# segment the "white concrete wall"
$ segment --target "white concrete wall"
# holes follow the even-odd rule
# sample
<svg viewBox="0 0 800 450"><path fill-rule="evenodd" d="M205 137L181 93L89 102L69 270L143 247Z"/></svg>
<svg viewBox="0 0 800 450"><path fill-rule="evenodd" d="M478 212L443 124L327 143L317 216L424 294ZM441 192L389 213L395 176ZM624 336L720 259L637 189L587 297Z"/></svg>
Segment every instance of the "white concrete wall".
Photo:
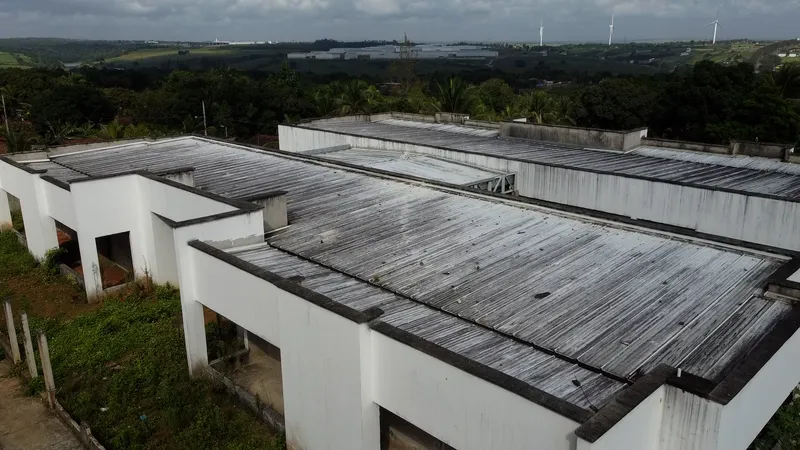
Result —
<svg viewBox="0 0 800 450"><path fill-rule="evenodd" d="M208 299L210 294L220 292L216 290L207 291L208 286L203 283L210 279L225 291L220 300L230 302L232 285L228 284L229 278L220 273L195 268L195 264L200 264L195 256L196 251L187 243L195 239L207 242L214 242L219 248L263 242L263 217L260 211L248 214L230 217L213 221L175 229L173 233L174 250L178 264L178 274L182 307L183 324L189 372L194 375L199 368L208 364L202 299ZM228 315L224 314L236 323L240 323L240 317L232 309Z"/></svg>
<svg viewBox="0 0 800 450"><path fill-rule="evenodd" d="M461 450L505 449L568 450L575 448L576 440L574 433L579 424L558 414L408 346L375 332L372 337L375 381L373 389L375 401L384 408L408 421L449 445Z"/></svg>
<svg viewBox="0 0 800 450"><path fill-rule="evenodd" d="M152 233L148 232L142 225L140 217L142 213L137 174L71 184L71 190L77 222L78 237L87 295L92 299L103 292L96 242L96 238L129 231L134 274L139 276L152 271L155 258L151 249L146 243L152 240Z"/></svg>
<svg viewBox="0 0 800 450"><path fill-rule="evenodd" d="M189 259L181 258L181 271L192 271L191 289L184 289L186 278L182 279L182 298L186 295L216 311L281 349L283 388L287 442L291 447L304 450L329 449L366 449L377 450L379 446L379 415L377 405L372 402L371 391L370 331L367 326L354 323L260 279L188 246Z"/></svg>
<svg viewBox="0 0 800 450"><path fill-rule="evenodd" d="M161 284L170 284L177 287L180 283L176 251L174 241L173 229L160 218L151 213L152 238L154 251L153 271L152 276L155 282Z"/></svg>
<svg viewBox="0 0 800 450"><path fill-rule="evenodd" d="M591 443L578 439L577 450L616 450L625 449L648 450L659 450L663 417L666 386L662 386L654 392L632 410L618 423L596 441Z"/></svg>
<svg viewBox="0 0 800 450"><path fill-rule="evenodd" d="M717 447L722 411L722 406L709 400L704 399L675 387L667 385L665 389L663 414L660 446L659 450L729 450Z"/></svg>
<svg viewBox="0 0 800 450"><path fill-rule="evenodd" d="M39 187L43 190L45 201L44 205L46 213L51 217L78 232L78 225L71 192L46 181L39 180Z"/></svg>
<svg viewBox="0 0 800 450"><path fill-rule="evenodd" d="M39 179L39 174L33 174L6 163L0 161L0 189L18 198L20 202L28 247L30 251L36 258L40 259L44 257L47 251L58 246L55 223L52 217L48 216L44 207L46 200L41 188L41 183L46 183ZM2 212L0 218L7 215L6 211Z"/></svg>
<svg viewBox="0 0 800 450"><path fill-rule="evenodd" d="M717 450L746 450L772 416L800 382L800 332L796 332L767 363L733 400L723 408Z"/></svg>
<svg viewBox="0 0 800 450"><path fill-rule="evenodd" d="M385 149L421 153L491 169L517 174L516 188L521 196L590 209L696 230L703 233L764 245L800 251L800 203L765 198L619 176L506 160L501 158L422 146L349 136L327 132L280 126L281 149L295 152L337 145L350 145L357 148Z"/></svg>

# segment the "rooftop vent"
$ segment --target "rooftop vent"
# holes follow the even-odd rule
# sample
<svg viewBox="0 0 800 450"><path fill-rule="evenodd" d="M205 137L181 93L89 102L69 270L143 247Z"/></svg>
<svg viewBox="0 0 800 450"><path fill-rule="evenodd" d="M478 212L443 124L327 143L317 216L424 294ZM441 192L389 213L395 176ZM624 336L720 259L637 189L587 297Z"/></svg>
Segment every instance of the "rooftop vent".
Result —
<svg viewBox="0 0 800 450"><path fill-rule="evenodd" d="M263 207L264 227L265 234L272 231L288 226L288 222L286 191L273 191L271 192L256 194L243 198L241 200L253 203Z"/></svg>

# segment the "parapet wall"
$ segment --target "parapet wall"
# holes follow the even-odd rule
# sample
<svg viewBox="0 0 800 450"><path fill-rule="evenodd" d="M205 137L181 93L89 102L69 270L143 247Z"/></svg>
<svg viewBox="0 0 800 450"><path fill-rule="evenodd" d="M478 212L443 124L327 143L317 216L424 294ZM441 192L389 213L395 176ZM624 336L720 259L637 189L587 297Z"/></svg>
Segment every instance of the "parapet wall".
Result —
<svg viewBox="0 0 800 450"><path fill-rule="evenodd" d="M707 153L722 154L726 155L731 153L731 148L727 146L701 143L654 138L644 138L640 141L642 146L650 146L673 149Z"/></svg>
<svg viewBox="0 0 800 450"><path fill-rule="evenodd" d="M625 151L641 146L643 138L647 136L647 128L625 131L603 130L527 123L515 122L501 122L500 127L500 136L561 143L586 147L612 150Z"/></svg>
<svg viewBox="0 0 800 450"><path fill-rule="evenodd" d="M672 149L715 154L749 156L775 159L779 159L789 162L796 162L800 161L800 157L796 156L793 147L789 145L743 141L732 141L729 146L663 139L653 138L645 138L641 139L641 146L649 146Z"/></svg>
<svg viewBox="0 0 800 450"><path fill-rule="evenodd" d="M731 146L731 154L735 155L754 156L779 159L788 160L793 149L791 145L787 145L742 141L732 141Z"/></svg>

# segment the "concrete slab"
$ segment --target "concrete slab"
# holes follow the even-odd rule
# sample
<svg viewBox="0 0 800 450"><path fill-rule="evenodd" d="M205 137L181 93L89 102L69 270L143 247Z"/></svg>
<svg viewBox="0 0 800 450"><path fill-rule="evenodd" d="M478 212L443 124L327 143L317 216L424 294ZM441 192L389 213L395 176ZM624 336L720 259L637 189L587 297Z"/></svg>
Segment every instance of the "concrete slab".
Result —
<svg viewBox="0 0 800 450"><path fill-rule="evenodd" d="M7 360L2 360L0 364L0 449L7 450L77 450L83 447L70 432L48 409L38 397L28 397L23 394L21 381L16 377L8 375L13 365Z"/></svg>

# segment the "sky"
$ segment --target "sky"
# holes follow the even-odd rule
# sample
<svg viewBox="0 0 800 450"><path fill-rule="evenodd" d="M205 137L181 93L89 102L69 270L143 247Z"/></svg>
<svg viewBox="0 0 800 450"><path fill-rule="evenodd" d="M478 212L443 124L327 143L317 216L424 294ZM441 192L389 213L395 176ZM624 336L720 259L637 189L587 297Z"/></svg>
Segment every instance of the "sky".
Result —
<svg viewBox="0 0 800 450"><path fill-rule="evenodd" d="M544 20L545 40L553 42L576 41L598 42L607 40L612 12L615 16L615 40L711 39L712 27L704 26L719 14L720 26L719 39L783 39L800 37L800 0L412 0L0 0L0 37L59 37L85 39L134 40L235 40L308 41L325 38L344 40L401 40L405 31L416 42L483 41L537 42L539 22Z"/></svg>

